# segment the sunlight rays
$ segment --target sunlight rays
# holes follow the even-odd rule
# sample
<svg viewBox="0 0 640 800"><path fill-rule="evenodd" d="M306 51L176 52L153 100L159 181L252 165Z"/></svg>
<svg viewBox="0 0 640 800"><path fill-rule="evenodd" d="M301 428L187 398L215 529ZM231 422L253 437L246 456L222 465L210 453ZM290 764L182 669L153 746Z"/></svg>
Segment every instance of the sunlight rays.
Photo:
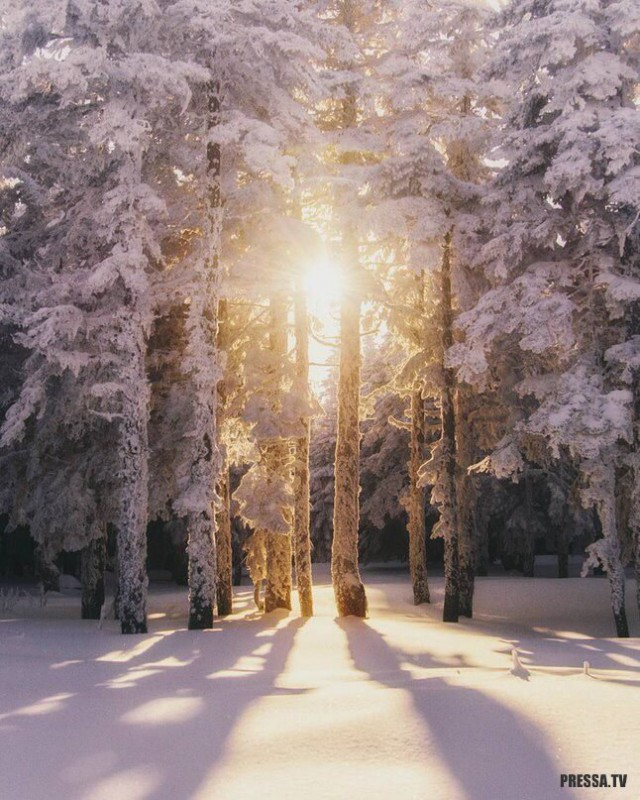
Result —
<svg viewBox="0 0 640 800"><path fill-rule="evenodd" d="M338 263L326 255L322 255L316 259L308 262L305 266L303 278L303 284L310 312L324 322L332 319L344 288L345 277Z"/></svg>
<svg viewBox="0 0 640 800"><path fill-rule="evenodd" d="M311 335L309 344L310 372L309 376L312 385L319 391L327 376L327 370L331 369L332 358L339 334L339 306L341 297L345 290L345 275L338 262L324 253L304 264L302 284L306 299L311 325Z"/></svg>

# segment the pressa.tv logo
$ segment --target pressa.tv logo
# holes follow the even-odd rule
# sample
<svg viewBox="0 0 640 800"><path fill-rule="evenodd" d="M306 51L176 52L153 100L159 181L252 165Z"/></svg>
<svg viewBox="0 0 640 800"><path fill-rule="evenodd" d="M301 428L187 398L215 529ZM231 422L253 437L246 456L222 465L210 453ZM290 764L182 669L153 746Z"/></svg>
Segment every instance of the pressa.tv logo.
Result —
<svg viewBox="0 0 640 800"><path fill-rule="evenodd" d="M569 773L560 775L560 784L561 788L625 788L627 784L627 774L605 773Z"/></svg>

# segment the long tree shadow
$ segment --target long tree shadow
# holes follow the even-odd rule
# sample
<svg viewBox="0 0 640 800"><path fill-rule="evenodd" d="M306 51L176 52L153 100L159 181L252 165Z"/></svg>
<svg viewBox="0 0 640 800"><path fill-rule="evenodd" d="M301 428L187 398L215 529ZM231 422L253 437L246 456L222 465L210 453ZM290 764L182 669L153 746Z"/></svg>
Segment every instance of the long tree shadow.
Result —
<svg viewBox="0 0 640 800"><path fill-rule="evenodd" d="M439 674L422 680L414 678L402 665L401 656L385 641L384 637L364 621L347 618L336 621L346 635L354 666L371 680L390 688L401 688L411 695L413 707L433 737L441 760L462 787L468 800L559 800L564 797L558 787L559 769L550 757L543 733L527 719L480 691L450 683Z"/></svg>
<svg viewBox="0 0 640 800"><path fill-rule="evenodd" d="M242 715L255 702L266 695L295 694L305 690L278 689L277 680L284 668L297 632L306 621L275 614L261 620L234 620L209 632L173 631L152 644L150 648L123 663L110 661L71 662L65 668L53 670L50 662L37 675L39 697L59 698L26 709L16 708L0 716L0 735L4 732L4 741L0 748L4 760L2 800L20 800L41 795L45 786L47 797L120 797L138 800L170 800L192 797L223 763L228 741ZM34 759L24 757L37 743L49 743Z"/></svg>

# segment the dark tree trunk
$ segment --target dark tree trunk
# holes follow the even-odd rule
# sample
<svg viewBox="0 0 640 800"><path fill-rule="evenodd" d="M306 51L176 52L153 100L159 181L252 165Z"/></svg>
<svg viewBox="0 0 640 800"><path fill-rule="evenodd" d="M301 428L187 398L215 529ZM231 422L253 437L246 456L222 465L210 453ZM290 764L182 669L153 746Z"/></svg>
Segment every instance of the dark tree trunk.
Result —
<svg viewBox="0 0 640 800"><path fill-rule="evenodd" d="M51 591L60 592L60 572L57 566L53 562L52 558L48 556L42 546L38 545L34 551L35 569L35 575L41 583L44 591Z"/></svg>
<svg viewBox="0 0 640 800"><path fill-rule="evenodd" d="M476 515L476 504L477 496L474 478L468 474L468 469L476 460L476 448L474 442L472 421L474 408L468 387L459 386L456 395L456 423L458 480L456 490L456 496L458 508L459 534L459 614L470 619L473 615L473 596L474 592L477 548Z"/></svg>
<svg viewBox="0 0 640 800"><path fill-rule="evenodd" d="M146 536L148 517L148 464L147 399L143 400L139 395L142 387L146 387L145 344L142 332L137 330L137 349L133 371L137 379L131 383L137 392L126 409L121 423L119 449L120 473L119 500L115 525L117 533L117 612L122 634L138 634L147 632L146 608L148 581L146 567L147 545Z"/></svg>
<svg viewBox="0 0 640 800"><path fill-rule="evenodd" d="M602 564L606 572L610 588L611 604L617 636L623 638L629 637L629 632L625 604L625 571L621 556L621 550L616 509L616 486L615 469L610 467L609 483L605 488L611 490L603 493L597 504L597 510L603 533L609 544L605 552Z"/></svg>
<svg viewBox="0 0 640 800"><path fill-rule="evenodd" d="M633 371L632 383L634 402L634 439L635 465L632 475L632 482L630 514L630 526L632 538L635 582L636 586L636 605L640 612L640 460L640 368ZM640 303L635 303L633 309L632 318L629 331L630 335L640 335Z"/></svg>
<svg viewBox="0 0 640 800"><path fill-rule="evenodd" d="M565 528L563 524L562 529L558 529L557 538L557 554L558 578L568 578L569 574L569 552L568 541Z"/></svg>
<svg viewBox="0 0 640 800"><path fill-rule="evenodd" d="M222 439L221 433L228 402L226 383L224 377L219 382L216 427L221 464L220 476L217 486L219 501L216 514L216 533L217 575L216 594L218 615L223 616L231 615L233 608L232 571L233 565L230 502L229 469L225 443ZM219 352L226 352L229 346L227 301L221 298L218 305L218 327L217 344Z"/></svg>
<svg viewBox="0 0 640 800"><path fill-rule="evenodd" d="M80 570L82 591L81 602L81 619L100 619L102 607L105 601L105 586L104 575L106 563L106 536L92 540L81 552L80 561Z"/></svg>
<svg viewBox="0 0 640 800"><path fill-rule="evenodd" d="M411 422L409 467L410 491L408 509L409 555L414 604L430 603L430 596L427 573L426 552L425 499L424 488L419 485L419 469L425 459L425 415L424 402L421 389L417 388L411 393Z"/></svg>
<svg viewBox="0 0 640 800"><path fill-rule="evenodd" d="M216 542L217 564L217 581L216 588L217 610L219 616L227 616L233 612L232 575L233 569L231 530L229 479L228 468L225 464L217 486L219 505L216 515Z"/></svg>
<svg viewBox="0 0 640 800"><path fill-rule="evenodd" d="M232 528L232 542L233 564L233 586L242 586L242 572L243 560L242 547L238 536L233 534L233 525Z"/></svg>
<svg viewBox="0 0 640 800"><path fill-rule="evenodd" d="M441 395L442 451L443 462L444 502L442 512L444 527L444 566L445 588L443 615L443 622L457 622L459 617L459 555L457 489L456 483L457 467L455 410L454 406L455 376L453 370L446 367L444 361L445 352L453 345L453 316L451 278L451 232L447 232L444 243L441 276L443 373L443 383Z"/></svg>

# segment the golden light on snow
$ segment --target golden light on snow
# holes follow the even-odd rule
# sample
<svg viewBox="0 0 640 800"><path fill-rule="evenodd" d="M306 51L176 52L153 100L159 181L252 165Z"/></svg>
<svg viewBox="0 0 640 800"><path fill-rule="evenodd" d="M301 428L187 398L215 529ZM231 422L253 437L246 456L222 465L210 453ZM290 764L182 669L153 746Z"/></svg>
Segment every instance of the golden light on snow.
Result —
<svg viewBox="0 0 640 800"><path fill-rule="evenodd" d="M201 698L187 697L163 697L147 702L124 714L121 719L124 723L136 725L152 725L181 724L192 719L201 713L204 707L204 702Z"/></svg>
<svg viewBox="0 0 640 800"><path fill-rule="evenodd" d="M140 656L152 648L164 638L163 634L149 636L144 639L126 647L126 648L109 652L97 658L96 661L103 662L125 663Z"/></svg>

